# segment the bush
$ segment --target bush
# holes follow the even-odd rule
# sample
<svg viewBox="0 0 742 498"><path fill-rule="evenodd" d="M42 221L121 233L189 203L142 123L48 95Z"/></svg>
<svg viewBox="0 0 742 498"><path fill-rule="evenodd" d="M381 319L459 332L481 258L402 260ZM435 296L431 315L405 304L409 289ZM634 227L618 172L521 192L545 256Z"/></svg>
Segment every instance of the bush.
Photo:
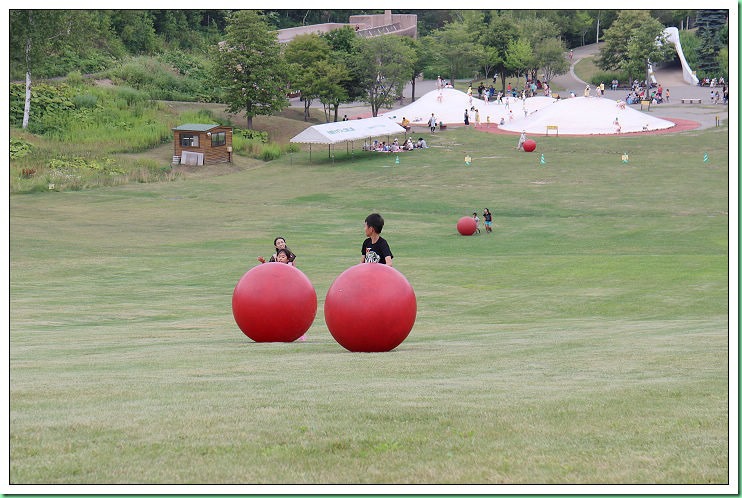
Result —
<svg viewBox="0 0 742 498"><path fill-rule="evenodd" d="M94 95L88 94L82 95L76 95L73 100L75 107L80 108L87 108L92 109L97 107L98 101L98 97Z"/></svg>
<svg viewBox="0 0 742 498"><path fill-rule="evenodd" d="M71 71L67 76L65 81L68 85L73 86L79 86L84 85L85 81L81 72L79 71Z"/></svg>
<svg viewBox="0 0 742 498"><path fill-rule="evenodd" d="M25 156L31 152L33 146L28 142L24 140L11 137L10 140L10 156L11 160L20 158Z"/></svg>
<svg viewBox="0 0 742 498"><path fill-rule="evenodd" d="M282 153L280 145L276 144L266 144L262 146L262 150L259 157L264 161L269 161L277 159L281 156Z"/></svg>
<svg viewBox="0 0 742 498"><path fill-rule="evenodd" d="M127 108L139 102L143 102L149 100L149 96L146 92L140 91L134 88L126 86L116 87L116 97L124 101Z"/></svg>
<svg viewBox="0 0 742 498"><path fill-rule="evenodd" d="M604 83L606 87L610 89L611 81L615 79L619 82L619 84L628 82L629 80L628 75L616 72L598 72L591 77L589 82L594 86Z"/></svg>
<svg viewBox="0 0 742 498"><path fill-rule="evenodd" d="M187 77L177 74L182 70L171 62L163 62L151 57L142 56L132 59L125 64L108 72L109 77L117 83L126 85L149 94L152 99L168 100L195 101L197 96L202 93L202 88L208 80L206 72L198 72L198 77Z"/></svg>
<svg viewBox="0 0 742 498"><path fill-rule="evenodd" d="M74 105L71 88L67 84L53 85L42 83L37 83L32 86L31 94L32 98L32 104L30 114L30 120L40 119L49 115L63 114L73 109ZM25 84L21 83L15 84L10 84L10 121L11 125L18 126L22 124L25 102Z"/></svg>

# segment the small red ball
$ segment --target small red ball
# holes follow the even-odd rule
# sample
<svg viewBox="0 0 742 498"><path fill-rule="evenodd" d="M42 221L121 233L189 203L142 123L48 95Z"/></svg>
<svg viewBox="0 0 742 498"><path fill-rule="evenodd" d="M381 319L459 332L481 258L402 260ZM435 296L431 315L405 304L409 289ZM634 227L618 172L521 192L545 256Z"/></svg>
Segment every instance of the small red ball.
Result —
<svg viewBox="0 0 742 498"><path fill-rule="evenodd" d="M337 277L328 290L324 306L325 321L330 333L339 344L351 352L382 352L391 351L405 340L413 327L416 316L416 299L413 288L404 276L397 270L384 264L374 263L362 263L347 269Z"/></svg>
<svg viewBox="0 0 742 498"><path fill-rule="evenodd" d="M471 217L466 216L459 219L457 223L457 228L458 232L462 235L469 236L474 234L477 228L476 221Z"/></svg>
<svg viewBox="0 0 742 498"><path fill-rule="evenodd" d="M523 147L524 151L529 152L533 152L536 148L536 143L533 139L528 139L523 143Z"/></svg>
<svg viewBox="0 0 742 498"><path fill-rule="evenodd" d="M276 262L270 262L253 267L241 277L234 290L232 300L232 308L234 319L243 333L256 342L291 342L302 336L311 326L316 314L317 306L316 293L311 283L304 273L292 266Z"/></svg>

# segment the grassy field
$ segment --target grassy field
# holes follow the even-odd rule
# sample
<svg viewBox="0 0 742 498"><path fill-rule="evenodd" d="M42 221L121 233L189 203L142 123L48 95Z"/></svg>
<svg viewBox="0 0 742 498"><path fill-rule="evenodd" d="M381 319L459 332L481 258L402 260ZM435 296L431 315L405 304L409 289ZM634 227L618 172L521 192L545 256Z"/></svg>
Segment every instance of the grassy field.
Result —
<svg viewBox="0 0 742 498"><path fill-rule="evenodd" d="M517 137L454 129L429 137L430 149L391 155L337 149L330 159L325 147L299 153L224 175L69 192L11 196L10 203L10 481L14 484L301 484L305 483L558 484L727 484L729 476L729 234L728 134L726 128L647 137L537 138L537 153L515 152ZM354 354L335 343L323 320L324 295L335 277L359 261L364 216L376 210L386 218L384 233L395 255L395 266L410 280L419 301L416 324L406 341L389 354ZM231 294L239 278L272 250L273 237L283 235L318 293L318 313L304 343L253 343L238 330L231 313ZM463 237L454 230L458 218L486 207L494 213L495 233Z"/></svg>

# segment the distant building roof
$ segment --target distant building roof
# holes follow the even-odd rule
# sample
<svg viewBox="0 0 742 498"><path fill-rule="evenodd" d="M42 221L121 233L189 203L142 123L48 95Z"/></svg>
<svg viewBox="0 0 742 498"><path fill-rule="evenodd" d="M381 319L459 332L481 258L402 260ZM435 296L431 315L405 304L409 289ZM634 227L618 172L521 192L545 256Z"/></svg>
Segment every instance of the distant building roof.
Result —
<svg viewBox="0 0 742 498"><path fill-rule="evenodd" d="M173 130L186 131L207 131L220 126L221 125L215 124L184 124L173 128Z"/></svg>

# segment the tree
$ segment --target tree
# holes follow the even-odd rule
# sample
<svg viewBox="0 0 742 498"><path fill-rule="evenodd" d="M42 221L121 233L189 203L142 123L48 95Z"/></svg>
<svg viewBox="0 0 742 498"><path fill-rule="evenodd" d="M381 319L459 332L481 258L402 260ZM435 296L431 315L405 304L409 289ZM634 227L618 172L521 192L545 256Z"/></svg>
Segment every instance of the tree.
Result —
<svg viewBox="0 0 742 498"><path fill-rule="evenodd" d="M648 62L655 63L666 60L674 54L674 49L663 37L664 26L650 16L647 11L620 11L618 18L604 33L605 44L601 47L596 63L602 70L618 70L624 73L631 79L644 74L648 66Z"/></svg>
<svg viewBox="0 0 742 498"><path fill-rule="evenodd" d="M581 46L585 46L585 37L590 30L593 24L594 20L587 11L577 11L574 18L573 23L573 28L576 33L580 36L581 40Z"/></svg>
<svg viewBox="0 0 742 498"><path fill-rule="evenodd" d="M373 116L377 116L381 107L392 105L395 99L400 98L409 75L409 68L412 63L414 56L411 48L406 45L396 36L380 36L375 38L359 39L358 54L353 62L353 70L357 74L361 87L364 91L365 100L371 107Z"/></svg>
<svg viewBox="0 0 742 498"><path fill-rule="evenodd" d="M340 62L334 63L328 59L317 63L316 68L316 79L319 89L318 96L320 101L323 105L326 121L330 122L330 110L333 109L333 121L338 121L338 112L340 104L349 100L349 95L344 85L352 79L349 71L345 64Z"/></svg>
<svg viewBox="0 0 742 498"><path fill-rule="evenodd" d="M506 63L504 55L507 52L508 46L518 38L518 33L515 21L511 14L501 14L493 13L490 20L488 28L483 35L481 40L484 45L494 47L501 56L500 62L494 65L494 70L498 73L502 75L501 82L503 91L505 90L506 84Z"/></svg>
<svg viewBox="0 0 742 498"><path fill-rule="evenodd" d="M332 63L342 66L345 72L345 77L339 82L343 89L344 99L340 102L352 102L361 99L365 94L360 82L360 76L356 72L351 70L358 55L358 46L359 40L353 27L349 26L345 26L321 35L329 43L331 50L330 59ZM340 93L330 90L332 92L340 96ZM335 119L337 121L337 111Z"/></svg>
<svg viewBox="0 0 742 498"><path fill-rule="evenodd" d="M481 45L475 42L476 38L473 38L471 33L464 22L457 21L446 24L443 29L438 30L431 35L437 40L441 51L440 56L446 61L449 78L453 81L455 78L465 76L470 77L473 71L477 66L477 62L481 57Z"/></svg>
<svg viewBox="0 0 742 498"><path fill-rule="evenodd" d="M542 72L546 81L551 81L555 76L566 73L569 69L569 63L564 55L565 49L564 44L557 38L549 38L541 41L534 50L534 56L535 66L539 68Z"/></svg>
<svg viewBox="0 0 742 498"><path fill-rule="evenodd" d="M214 54L214 62L215 78L222 84L229 113L245 112L248 129L252 129L252 118L257 115L270 115L283 109L289 105L286 95L288 82L288 67L281 53L275 31L271 30L258 12L250 10L242 10L234 13L230 16L226 30L226 39Z"/></svg>
<svg viewBox="0 0 742 498"><path fill-rule="evenodd" d="M489 79L489 74L494 73L496 67L501 67L503 63L503 59L495 47L483 46L481 53L481 57L479 61L484 73L484 78Z"/></svg>
<svg viewBox="0 0 742 498"><path fill-rule="evenodd" d="M411 99L413 103L415 100L416 77L422 73L425 67L425 61L424 54L425 50L421 41L408 37L400 37L400 40L411 48L413 55L413 60L409 70L409 74L411 86Z"/></svg>
<svg viewBox="0 0 742 498"><path fill-rule="evenodd" d="M284 55L287 62L293 66L291 71L293 75L291 83L292 87L301 91L304 108L304 120L309 121L309 110L313 99L319 97L322 88L317 84L318 76L317 63L326 61L330 54L330 45L317 34L306 34L298 36L288 43L284 51Z"/></svg>
<svg viewBox="0 0 742 498"><path fill-rule="evenodd" d="M505 70L509 75L519 76L534 68L534 61L533 52L528 41L524 39L517 39L509 43L505 55Z"/></svg>
<svg viewBox="0 0 742 498"><path fill-rule="evenodd" d="M557 38L559 35L559 28L551 21L541 17L534 16L519 21L518 25L519 37L528 41L531 47L535 50L543 40L551 38Z"/></svg>
<svg viewBox="0 0 742 498"><path fill-rule="evenodd" d="M86 13L81 11L61 10L10 10L11 44L15 44L16 53L23 53L23 62L25 69L25 100L22 127L27 129L30 118L32 98L31 92L34 69L47 55L62 46L80 43L92 18Z"/></svg>
<svg viewBox="0 0 742 498"><path fill-rule="evenodd" d="M697 35L700 40L700 46L698 50L699 59L698 70L703 76L716 77L720 67L719 62L717 57L723 45L720 35L722 29L726 24L728 11L719 9L709 9L705 10L699 10L696 19Z"/></svg>

